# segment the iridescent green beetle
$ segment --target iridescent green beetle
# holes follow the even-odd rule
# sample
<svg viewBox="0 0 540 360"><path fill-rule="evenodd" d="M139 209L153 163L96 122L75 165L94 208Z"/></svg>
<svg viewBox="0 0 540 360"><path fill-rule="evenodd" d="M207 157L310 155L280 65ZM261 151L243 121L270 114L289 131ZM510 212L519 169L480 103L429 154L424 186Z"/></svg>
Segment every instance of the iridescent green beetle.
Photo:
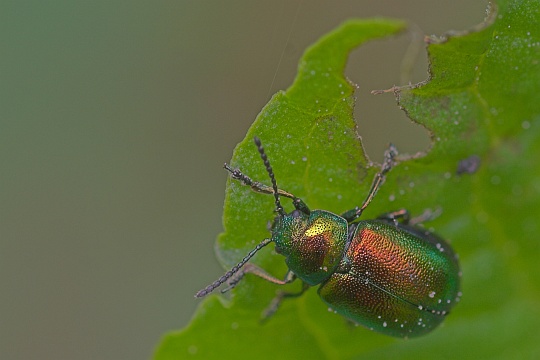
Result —
<svg viewBox="0 0 540 360"><path fill-rule="evenodd" d="M409 222L409 213L405 210L388 213L374 220L358 220L363 211L373 199L385 176L395 163L396 150L392 145L385 153L385 160L380 171L376 175L367 197L362 206L348 211L340 216L324 210L310 210L302 200L291 194L278 188L272 169L259 139L254 140L272 182L272 187L253 181L239 170L225 166L233 178L252 188L256 192L274 195L277 215L271 228L272 238L264 240L239 263L217 280L197 293L196 298L205 296L224 283L228 285L222 292L227 291L235 286L246 273L252 273L270 282L281 285L289 283L298 278L304 283L300 293L279 292L263 315L267 317L274 313L284 298L299 296L311 286L319 285L318 294L331 309L352 321L377 332L396 337L415 337L428 333L438 326L460 298L460 273L457 257L448 243L434 234ZM275 243L276 252L283 255L289 270L283 280L273 277L262 269L248 262L259 250L271 242ZM287 215L280 202L280 196L292 199L295 209Z"/></svg>

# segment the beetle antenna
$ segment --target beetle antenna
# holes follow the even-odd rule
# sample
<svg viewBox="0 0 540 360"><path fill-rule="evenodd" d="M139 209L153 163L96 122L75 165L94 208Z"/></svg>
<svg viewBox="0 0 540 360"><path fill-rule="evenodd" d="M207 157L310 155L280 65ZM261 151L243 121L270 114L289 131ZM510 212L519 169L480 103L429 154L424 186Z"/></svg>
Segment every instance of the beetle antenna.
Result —
<svg viewBox="0 0 540 360"><path fill-rule="evenodd" d="M276 211L282 216L286 215L282 206L280 202L279 193L277 185L273 171L269 161L259 138L255 136L254 141L260 154L272 183L273 192L275 199Z"/></svg>
<svg viewBox="0 0 540 360"><path fill-rule="evenodd" d="M236 265L229 271L222 276L211 284L196 293L195 297L200 298L205 296L212 292L215 289L224 283L237 273L257 252L272 241L271 239L265 239L260 243L243 258L241 262Z"/></svg>

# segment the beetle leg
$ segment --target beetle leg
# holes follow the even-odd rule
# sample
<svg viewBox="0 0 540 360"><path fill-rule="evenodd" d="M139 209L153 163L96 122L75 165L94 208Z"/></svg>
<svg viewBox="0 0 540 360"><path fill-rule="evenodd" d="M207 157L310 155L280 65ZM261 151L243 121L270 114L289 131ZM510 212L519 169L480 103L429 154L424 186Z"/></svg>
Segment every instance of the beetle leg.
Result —
<svg viewBox="0 0 540 360"><path fill-rule="evenodd" d="M232 276L227 282L227 287L221 290L222 294L230 290L236 286L242 279L246 273L251 273L265 280L273 283L279 285L284 285L290 283L296 279L296 275L290 271L287 272L283 280L277 278L271 275L263 269L256 265L249 263L247 263L243 268Z"/></svg>
<svg viewBox="0 0 540 360"><path fill-rule="evenodd" d="M401 209L396 211L392 212L385 213L379 216L378 219L387 220L394 223L397 227L398 221L406 225L410 223L410 214L408 210L404 209Z"/></svg>
<svg viewBox="0 0 540 360"><path fill-rule="evenodd" d="M342 217L349 223L350 223L356 219L357 218L356 214L359 209L360 208L356 207L352 209L345 212L340 215Z"/></svg>
<svg viewBox="0 0 540 360"><path fill-rule="evenodd" d="M298 292L293 292L295 293L290 292L280 291L277 294L273 299L269 305L263 312L261 315L261 320L263 322L273 315L278 309L282 301L287 298L295 298L300 296L310 287L307 283L303 282L302 285L302 289Z"/></svg>
<svg viewBox="0 0 540 360"><path fill-rule="evenodd" d="M361 206L350 210L345 212L341 216L346 219L349 223L360 217L365 208L368 206L375 196L379 188L384 182L386 178L386 175L396 163L395 158L398 154L396 147L391 143L388 148L385 152L385 158L380 170L375 176L372 183L371 187L366 198Z"/></svg>
<svg viewBox="0 0 540 360"><path fill-rule="evenodd" d="M440 207L434 210L428 209L427 209L420 215L414 218L410 219L409 224L413 226L416 225L429 221L433 220L438 217L442 213L442 209Z"/></svg>
<svg viewBox="0 0 540 360"><path fill-rule="evenodd" d="M436 218L441 214L442 211L439 207L435 210L427 209L420 215L411 219L410 214L407 209L401 209L397 211L382 214L377 218L385 220L392 221L397 225L398 221L403 224L413 226L432 220Z"/></svg>

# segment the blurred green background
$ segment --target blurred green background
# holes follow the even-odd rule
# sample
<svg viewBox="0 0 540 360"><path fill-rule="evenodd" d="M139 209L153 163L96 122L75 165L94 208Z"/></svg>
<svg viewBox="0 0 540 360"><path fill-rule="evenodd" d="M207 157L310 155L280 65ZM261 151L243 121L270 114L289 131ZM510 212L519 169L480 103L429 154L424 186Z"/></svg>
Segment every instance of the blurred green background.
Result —
<svg viewBox="0 0 540 360"><path fill-rule="evenodd" d="M387 16L411 20L425 34L441 34L449 30L463 30L483 21L487 1L302 1L243 1L175 1L153 2L131 1L3 1L0 7L0 122L0 265L2 284L0 299L0 358L8 359L149 359L164 332L185 326L197 305L192 294L223 273L212 252L215 239L220 230L226 174L221 168L257 114L273 93L289 86L295 76L297 61L305 47L349 17ZM407 120L391 94L372 96L370 90L388 88L400 82L402 60L413 36L407 33L397 38L366 45L352 55L346 75L359 85L356 115L367 152L375 160L380 160L387 142L393 141L403 153L421 151L429 146L427 133ZM410 81L417 82L427 78L425 52L422 47Z"/></svg>

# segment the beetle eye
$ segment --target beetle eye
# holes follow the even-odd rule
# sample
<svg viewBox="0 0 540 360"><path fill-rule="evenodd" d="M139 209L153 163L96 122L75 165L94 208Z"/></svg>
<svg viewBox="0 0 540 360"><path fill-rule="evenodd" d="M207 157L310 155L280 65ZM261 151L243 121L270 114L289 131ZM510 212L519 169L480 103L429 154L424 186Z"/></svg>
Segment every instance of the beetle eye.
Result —
<svg viewBox="0 0 540 360"><path fill-rule="evenodd" d="M301 211L297 210L295 210L290 214L293 218L297 218L301 216Z"/></svg>

